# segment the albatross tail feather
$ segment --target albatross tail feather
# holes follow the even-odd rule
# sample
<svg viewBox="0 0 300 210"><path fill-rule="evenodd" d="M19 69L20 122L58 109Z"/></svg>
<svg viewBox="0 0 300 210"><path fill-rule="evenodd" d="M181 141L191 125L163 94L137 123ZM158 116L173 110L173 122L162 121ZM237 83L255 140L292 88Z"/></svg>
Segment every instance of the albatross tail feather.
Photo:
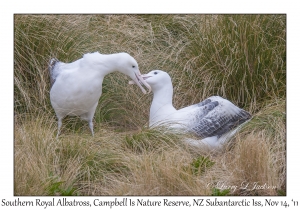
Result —
<svg viewBox="0 0 300 210"><path fill-rule="evenodd" d="M52 87L56 79L56 75L57 76L54 71L55 67L55 66L59 61L58 59L54 58L52 58L49 63L48 68L50 76L50 80L51 86Z"/></svg>

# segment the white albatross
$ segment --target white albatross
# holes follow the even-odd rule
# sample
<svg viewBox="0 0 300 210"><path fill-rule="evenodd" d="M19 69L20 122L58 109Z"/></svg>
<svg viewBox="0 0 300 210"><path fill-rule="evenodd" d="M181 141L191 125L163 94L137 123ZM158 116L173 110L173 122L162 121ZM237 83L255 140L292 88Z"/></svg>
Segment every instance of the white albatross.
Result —
<svg viewBox="0 0 300 210"><path fill-rule="evenodd" d="M117 71L127 75L136 82L143 92L143 93L147 93L141 84L143 84L151 91L150 87L142 78L136 61L133 57L126 53L106 54L108 55L101 54L97 52L93 53L84 54L82 58L70 63L64 63L55 59L51 59L49 65L50 79L51 83L50 98L53 109L54 108L58 121L58 127L57 138L59 134L62 124L62 120L66 115L75 116L80 116L82 119L87 121L92 134L94 137L93 124L92 120L100 97L102 93L102 83L105 75Z"/></svg>
<svg viewBox="0 0 300 210"><path fill-rule="evenodd" d="M172 106L173 88L171 79L168 73L160 70L154 70L142 76L144 79L150 86L153 92L153 100L150 109L149 127L162 126L166 126L177 129L182 129L186 132L193 132L200 140L188 139L184 140L189 144L195 146L205 145L212 149L219 148L231 137L236 133L240 126L251 118L250 114L244 110L239 108L229 101L218 96L212 96L199 103L177 110ZM133 84L132 80L129 84Z"/></svg>

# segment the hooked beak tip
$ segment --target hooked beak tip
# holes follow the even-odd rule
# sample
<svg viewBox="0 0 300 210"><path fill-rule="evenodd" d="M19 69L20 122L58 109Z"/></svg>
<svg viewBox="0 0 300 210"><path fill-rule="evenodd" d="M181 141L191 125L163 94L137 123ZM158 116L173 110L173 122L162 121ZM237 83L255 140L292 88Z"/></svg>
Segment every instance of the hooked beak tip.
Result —
<svg viewBox="0 0 300 210"><path fill-rule="evenodd" d="M143 75L139 74L135 74L136 78L137 81L129 82L129 84L133 84L136 83L140 88L145 95L147 92L142 86L142 84L146 86L148 89L148 93L150 93L152 91L150 85L144 80Z"/></svg>

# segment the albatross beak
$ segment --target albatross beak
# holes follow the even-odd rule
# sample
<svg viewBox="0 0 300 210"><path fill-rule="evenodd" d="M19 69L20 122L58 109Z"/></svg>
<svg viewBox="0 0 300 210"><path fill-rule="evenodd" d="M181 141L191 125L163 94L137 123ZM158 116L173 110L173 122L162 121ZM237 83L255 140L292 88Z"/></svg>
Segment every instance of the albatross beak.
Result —
<svg viewBox="0 0 300 210"><path fill-rule="evenodd" d="M142 84L146 86L147 87L149 91L147 92L149 93L151 92L151 88L149 84L144 80L144 76L146 75L135 74L136 78L135 78L131 81L129 81L129 84L137 84L145 95L147 93L145 89L142 86Z"/></svg>
<svg viewBox="0 0 300 210"><path fill-rule="evenodd" d="M153 77L148 75L149 74L145 74L140 76L145 80L151 77Z"/></svg>

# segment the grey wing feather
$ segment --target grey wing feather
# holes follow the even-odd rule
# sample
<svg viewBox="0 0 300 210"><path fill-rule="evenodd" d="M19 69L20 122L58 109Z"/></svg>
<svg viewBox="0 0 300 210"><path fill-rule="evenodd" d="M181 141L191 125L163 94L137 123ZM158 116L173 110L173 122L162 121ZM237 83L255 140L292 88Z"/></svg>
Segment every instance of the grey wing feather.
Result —
<svg viewBox="0 0 300 210"><path fill-rule="evenodd" d="M201 113L200 111L196 117L197 121L200 121L210 112L217 106L219 105L219 102L217 101L211 101L211 99L207 99L197 104L198 107L201 108Z"/></svg>
<svg viewBox="0 0 300 210"><path fill-rule="evenodd" d="M51 88L55 82L57 77L59 74L59 68L57 68L57 65L60 61L58 59L54 58L52 58L49 63L48 69L49 69L50 78Z"/></svg>
<svg viewBox="0 0 300 210"><path fill-rule="evenodd" d="M220 104L216 101L212 101L214 102L209 102L205 104L205 106L199 116L196 116L196 126L192 126L192 131L202 138L214 136L220 136L225 133L240 125L241 124L251 118L250 114L244 110L240 109L238 113L234 115L229 115L221 114L225 112L221 112L216 109L216 107Z"/></svg>
<svg viewBox="0 0 300 210"><path fill-rule="evenodd" d="M197 106L200 106L198 107L203 106L212 102L212 100L208 98L209 99L206 99L203 101L197 104Z"/></svg>

